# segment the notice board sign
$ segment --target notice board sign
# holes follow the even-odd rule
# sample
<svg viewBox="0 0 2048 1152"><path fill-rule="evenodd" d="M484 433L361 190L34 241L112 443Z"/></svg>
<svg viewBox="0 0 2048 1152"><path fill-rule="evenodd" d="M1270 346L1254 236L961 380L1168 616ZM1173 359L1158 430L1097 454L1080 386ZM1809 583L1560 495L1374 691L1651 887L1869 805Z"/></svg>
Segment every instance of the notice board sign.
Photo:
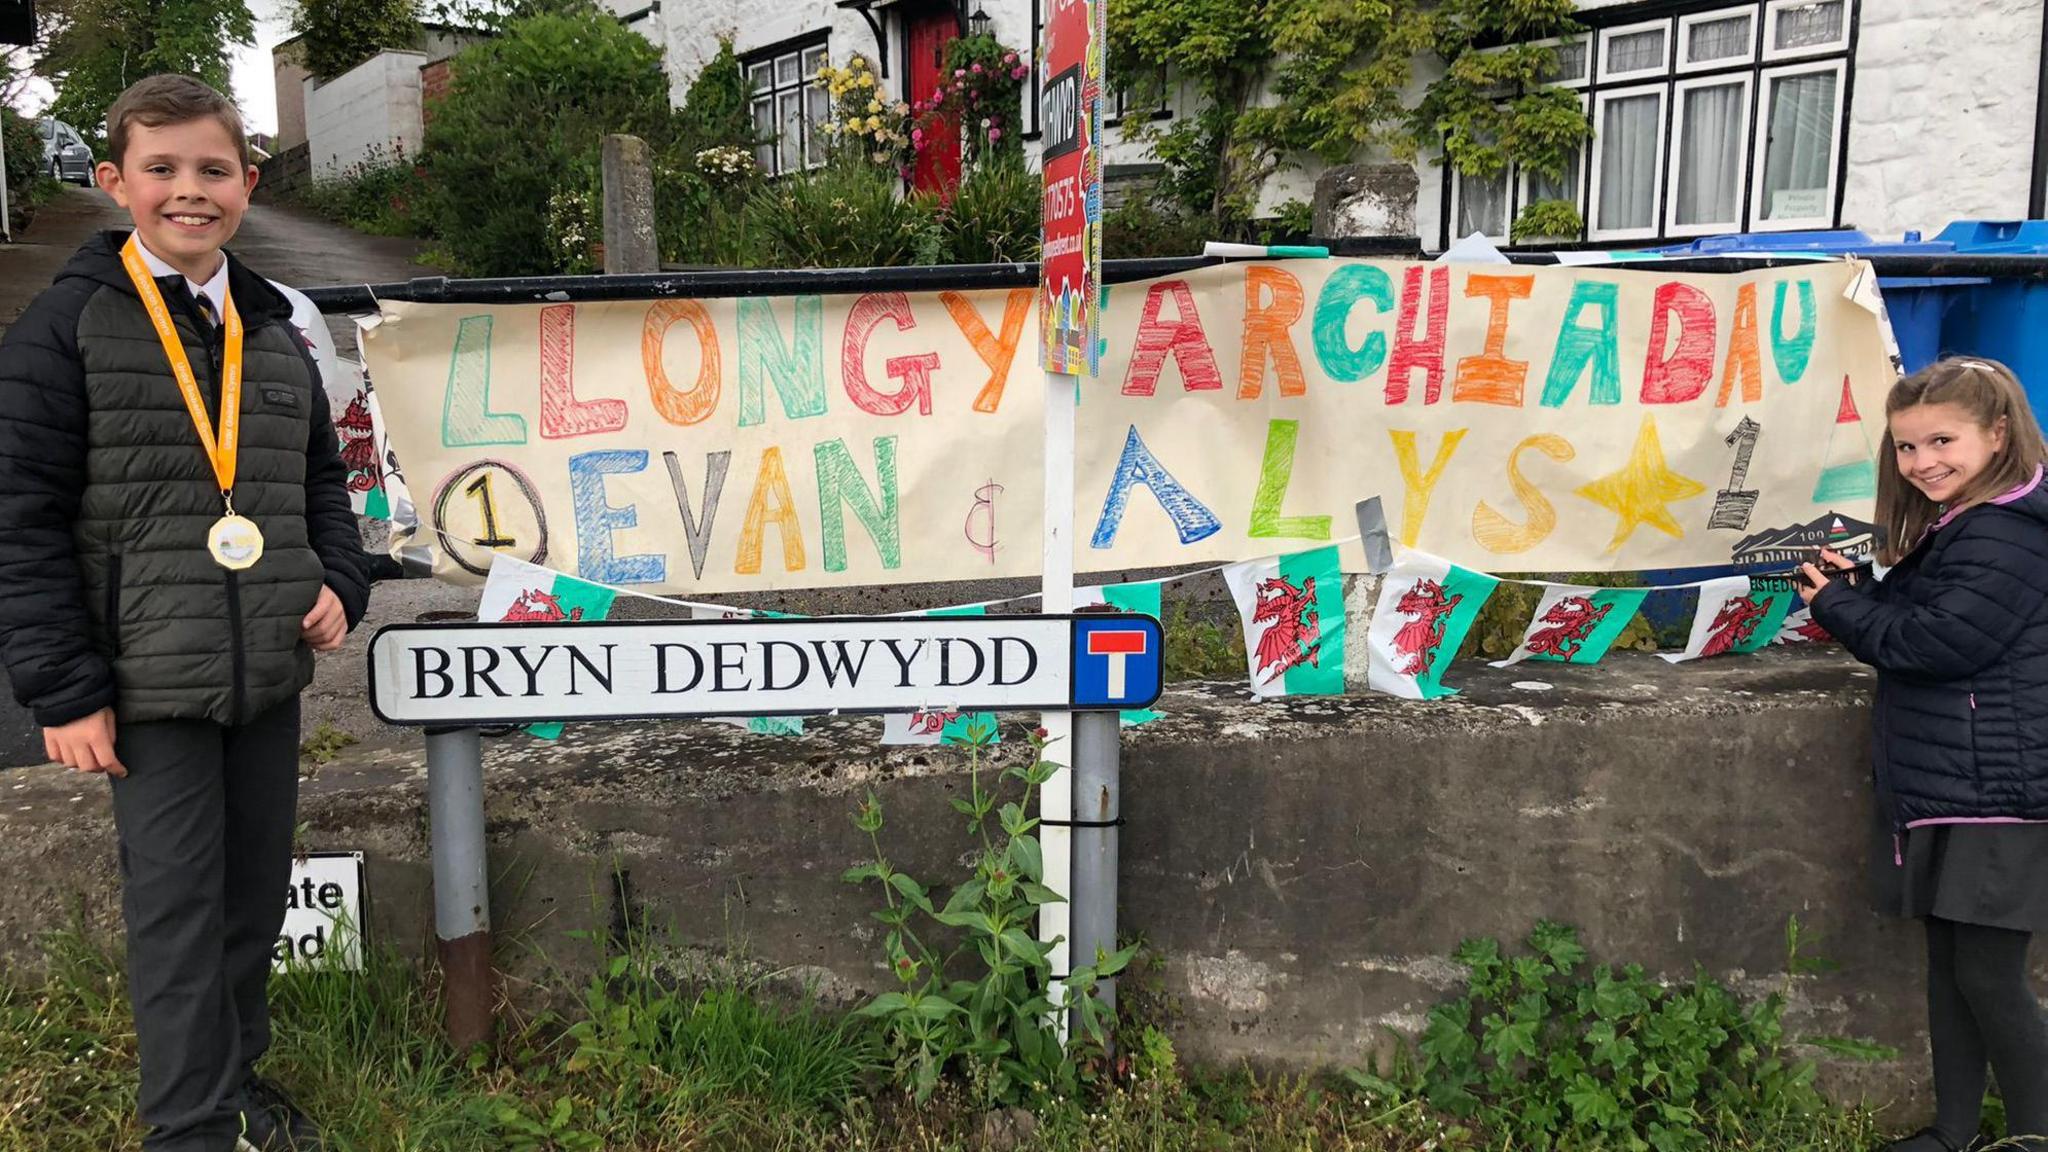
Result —
<svg viewBox="0 0 2048 1152"><path fill-rule="evenodd" d="M1040 319L1043 367L1046 372L1092 377L1100 372L1100 272L1102 259L1101 112L1102 107L1105 0L1051 0L1043 50L1047 80L1041 95L1042 163L1044 182Z"/></svg>
<svg viewBox="0 0 2048 1152"><path fill-rule="evenodd" d="M364 966L366 923L364 854L360 852L310 853L294 860L283 926L273 950L273 972L309 970L361 972Z"/></svg>

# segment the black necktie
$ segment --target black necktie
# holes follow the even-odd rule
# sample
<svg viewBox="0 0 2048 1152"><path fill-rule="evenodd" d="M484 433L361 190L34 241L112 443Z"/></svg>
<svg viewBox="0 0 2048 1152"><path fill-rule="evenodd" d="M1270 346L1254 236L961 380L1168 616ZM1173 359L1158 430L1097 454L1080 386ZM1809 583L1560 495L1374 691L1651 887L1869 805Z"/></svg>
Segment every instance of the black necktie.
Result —
<svg viewBox="0 0 2048 1152"><path fill-rule="evenodd" d="M220 320L210 296L203 292L195 294L195 300L209 332L219 326Z"/></svg>

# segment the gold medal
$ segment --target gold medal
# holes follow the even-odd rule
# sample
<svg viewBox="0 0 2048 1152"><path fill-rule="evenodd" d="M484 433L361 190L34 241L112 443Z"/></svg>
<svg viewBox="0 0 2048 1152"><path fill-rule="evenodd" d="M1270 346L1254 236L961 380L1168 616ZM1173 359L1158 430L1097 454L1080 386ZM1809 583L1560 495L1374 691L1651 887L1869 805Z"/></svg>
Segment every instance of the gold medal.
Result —
<svg viewBox="0 0 2048 1152"><path fill-rule="evenodd" d="M217 438L188 356L160 292L141 253L139 241L132 233L121 254L125 269L155 328L220 490L225 514L210 527L205 545L217 564L231 570L246 570L261 558L264 540L256 523L235 513L232 502L237 466L243 367L243 327L230 293L224 293L222 302L223 348L221 371L220 426Z"/></svg>
<svg viewBox="0 0 2048 1152"><path fill-rule="evenodd" d="M237 571L248 569L260 560L264 547L264 540L256 524L244 517L230 513L213 522L208 532L207 547L215 562L224 568Z"/></svg>

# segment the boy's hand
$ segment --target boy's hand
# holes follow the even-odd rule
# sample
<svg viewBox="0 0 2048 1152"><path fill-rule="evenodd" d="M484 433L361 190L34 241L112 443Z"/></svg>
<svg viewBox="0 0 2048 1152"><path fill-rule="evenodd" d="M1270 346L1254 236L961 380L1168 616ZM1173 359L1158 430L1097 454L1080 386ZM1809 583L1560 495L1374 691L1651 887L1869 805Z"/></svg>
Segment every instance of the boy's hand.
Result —
<svg viewBox="0 0 2048 1152"><path fill-rule="evenodd" d="M115 722L113 709L109 707L66 724L44 729L46 755L50 761L62 763L76 771L125 777L127 772L115 755Z"/></svg>
<svg viewBox="0 0 2048 1152"><path fill-rule="evenodd" d="M315 652L329 652L339 649L346 635L347 627L345 610L333 590L323 585L313 610L302 620L302 637Z"/></svg>

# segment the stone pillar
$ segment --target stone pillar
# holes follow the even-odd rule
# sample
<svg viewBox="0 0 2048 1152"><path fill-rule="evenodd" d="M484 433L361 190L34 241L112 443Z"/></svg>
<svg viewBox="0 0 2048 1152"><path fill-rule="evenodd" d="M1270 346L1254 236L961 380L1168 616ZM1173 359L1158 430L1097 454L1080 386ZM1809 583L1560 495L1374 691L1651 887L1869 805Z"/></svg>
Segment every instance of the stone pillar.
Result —
<svg viewBox="0 0 2048 1152"><path fill-rule="evenodd" d="M659 271L659 254L655 227L651 152L645 141L632 135L612 134L603 137L602 150L604 270L606 274L650 273Z"/></svg>
<svg viewBox="0 0 2048 1152"><path fill-rule="evenodd" d="M1313 235L1326 238L1416 238L1416 203L1420 184L1413 166L1404 164L1349 164L1328 168L1316 182L1313 204Z"/></svg>

